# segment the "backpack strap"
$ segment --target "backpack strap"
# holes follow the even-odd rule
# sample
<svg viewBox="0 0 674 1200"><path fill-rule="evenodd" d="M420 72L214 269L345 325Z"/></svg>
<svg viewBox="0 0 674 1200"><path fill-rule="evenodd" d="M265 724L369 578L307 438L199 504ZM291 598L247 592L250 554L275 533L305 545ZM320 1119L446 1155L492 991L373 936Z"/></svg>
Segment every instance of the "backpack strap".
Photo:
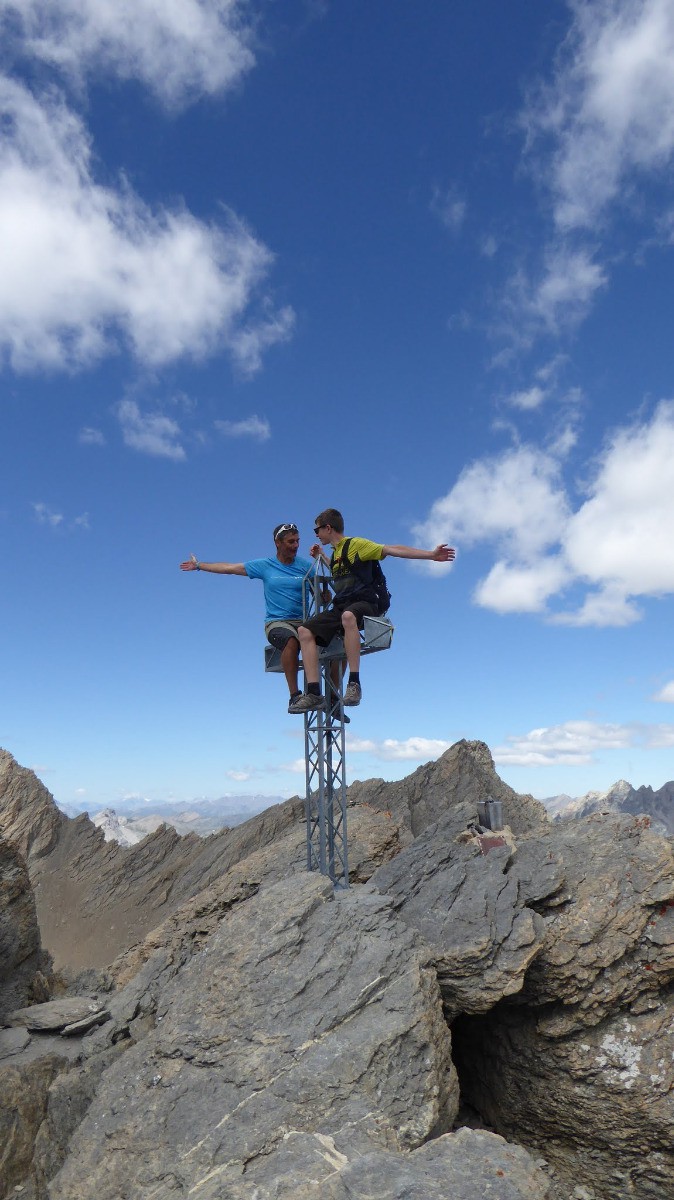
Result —
<svg viewBox="0 0 674 1200"><path fill-rule="evenodd" d="M345 567L345 572L353 576L359 586L355 590L356 596L361 592L369 592L376 591L373 584L372 569L373 564L369 562L363 562L359 559L352 561L347 557L352 538L346 538L337 562ZM333 551L332 565L335 561Z"/></svg>
<svg viewBox="0 0 674 1200"><path fill-rule="evenodd" d="M334 548L331 560L331 571L336 562L346 568L350 568L354 565L348 561L348 551L352 538L346 538L339 557L336 561L335 556Z"/></svg>

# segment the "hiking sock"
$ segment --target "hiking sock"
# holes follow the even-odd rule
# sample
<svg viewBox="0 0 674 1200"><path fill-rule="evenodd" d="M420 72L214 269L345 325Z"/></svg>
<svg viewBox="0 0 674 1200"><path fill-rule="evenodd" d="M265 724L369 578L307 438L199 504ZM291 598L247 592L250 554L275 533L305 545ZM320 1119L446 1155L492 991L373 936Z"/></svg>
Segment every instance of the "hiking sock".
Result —
<svg viewBox="0 0 674 1200"><path fill-rule="evenodd" d="M349 675L348 684L354 683L358 684L360 683L359 672L350 671Z"/></svg>
<svg viewBox="0 0 674 1200"><path fill-rule="evenodd" d="M319 683L308 683L306 690L308 694L315 695L320 695L320 687Z"/></svg>

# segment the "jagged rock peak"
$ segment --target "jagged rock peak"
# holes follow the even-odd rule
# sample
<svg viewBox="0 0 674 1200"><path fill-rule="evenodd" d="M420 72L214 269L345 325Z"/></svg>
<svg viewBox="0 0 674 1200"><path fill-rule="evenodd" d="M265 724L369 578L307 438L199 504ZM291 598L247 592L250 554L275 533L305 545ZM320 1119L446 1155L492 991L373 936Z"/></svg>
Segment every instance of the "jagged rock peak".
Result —
<svg viewBox="0 0 674 1200"><path fill-rule="evenodd" d="M0 833L16 846L26 861L42 858L53 850L69 819L60 811L51 794L32 770L20 766L8 751L0 749Z"/></svg>
<svg viewBox="0 0 674 1200"><path fill-rule="evenodd" d="M453 745L438 759L423 765L405 779L391 783L378 779L354 783L349 789L349 802L388 811L416 837L450 810L465 803L472 804L477 817L477 803L488 798L501 800L504 806L504 819L516 834L548 824L548 818L544 805L529 795L518 794L500 779L496 772L492 756L487 745L481 741L461 740Z"/></svg>
<svg viewBox="0 0 674 1200"><path fill-rule="evenodd" d="M96 814L93 819L96 827L102 830L106 841L115 841L121 845L126 846L135 845L141 841L145 835L137 832L130 827L126 818L118 815L114 809L108 808Z"/></svg>

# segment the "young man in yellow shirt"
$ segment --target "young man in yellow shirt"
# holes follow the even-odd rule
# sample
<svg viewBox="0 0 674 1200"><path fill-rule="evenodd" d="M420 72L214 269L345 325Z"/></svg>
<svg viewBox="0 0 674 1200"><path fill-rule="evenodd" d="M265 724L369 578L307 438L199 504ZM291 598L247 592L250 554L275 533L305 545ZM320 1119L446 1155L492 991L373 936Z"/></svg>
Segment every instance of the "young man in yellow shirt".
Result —
<svg viewBox="0 0 674 1200"><path fill-rule="evenodd" d="M333 508L327 508L317 516L314 531L321 544L312 547L310 552L314 558L322 552L322 547L332 546L333 552L331 564L332 581L335 594L330 608L299 625L298 632L305 674L306 692L291 703L288 711L297 714L324 707L326 700L320 695L318 645L326 646L336 634L343 635L345 653L349 668L349 680L344 695L344 706L355 706L360 704L362 694L359 675L360 655L360 631L365 616L377 616L380 612L378 597L374 585L372 566L387 556L441 562L453 561L456 551L443 543L431 551L400 545L379 544L361 537L345 538L343 514ZM344 545L348 540L347 553L343 553Z"/></svg>

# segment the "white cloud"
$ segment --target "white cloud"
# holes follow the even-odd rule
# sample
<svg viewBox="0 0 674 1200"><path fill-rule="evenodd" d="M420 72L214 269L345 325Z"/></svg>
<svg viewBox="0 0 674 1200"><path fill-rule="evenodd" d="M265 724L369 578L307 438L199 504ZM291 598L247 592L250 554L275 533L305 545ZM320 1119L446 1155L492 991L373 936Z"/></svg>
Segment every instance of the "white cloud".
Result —
<svg viewBox="0 0 674 1200"><path fill-rule="evenodd" d="M3 270L0 276L0 344L15 369L74 368L91 363L125 343L142 363L159 365L186 355L198 357L226 348L244 371L258 368L264 349L287 336L293 324L290 309L271 315L264 308L259 320L250 315L250 306L271 265L272 255L233 214L225 214L219 224L206 224L185 211L151 210L125 184L116 190L98 185L92 176L89 140L79 119L55 96L40 102L23 87L0 77L0 109L5 116L4 139L0 146L0 226L3 232Z"/></svg>
<svg viewBox="0 0 674 1200"><path fill-rule="evenodd" d="M223 436L230 438L238 438L247 437L261 442L268 440L271 436L271 431L269 423L266 418L259 418L256 414L238 421L222 420L215 420L214 425Z"/></svg>
<svg viewBox="0 0 674 1200"><path fill-rule="evenodd" d="M431 210L451 233L458 233L464 222L466 214L466 203L460 196L455 186L444 190L435 187L431 202Z"/></svg>
<svg viewBox="0 0 674 1200"><path fill-rule="evenodd" d="M180 442L181 432L180 427L176 421L160 413L143 414L135 401L128 399L118 403L116 411L121 427L125 444L137 451L158 457L165 457L178 461L185 459L185 451Z"/></svg>
<svg viewBox="0 0 674 1200"><path fill-rule="evenodd" d="M87 78L108 74L140 80L168 106L182 105L198 94L217 94L235 85L254 63L251 26L245 22L251 7L243 0L47 0L0 0L0 17L4 17L4 40L18 48L23 54L53 66L81 86Z"/></svg>
<svg viewBox="0 0 674 1200"><path fill-rule="evenodd" d="M525 561L533 560L559 540L568 519L568 504L561 484L559 465L552 457L532 447L523 445L501 455L478 460L464 469L457 482L446 496L435 502L425 522L414 528L421 544L433 545L447 540L468 545L483 541L497 543L501 552Z"/></svg>
<svg viewBox="0 0 674 1200"><path fill-rule="evenodd" d="M294 774L305 774L306 766L304 758L300 758L281 764L278 769L281 771L287 771Z"/></svg>
<svg viewBox="0 0 674 1200"><path fill-rule="evenodd" d="M81 444L88 445L105 445L105 438L102 432L98 429L90 427L83 427L80 431L78 440Z"/></svg>
<svg viewBox="0 0 674 1200"><path fill-rule="evenodd" d="M619 626L637 621L641 614L634 602L638 597L659 597L674 594L674 542L668 533L674 526L674 401L662 402L650 420L615 430L597 460L583 501L574 511L561 477L561 468L552 455L526 446L470 464L447 495L434 503L426 521L414 529L421 542L485 543L494 549L495 562L475 591L476 602L500 612L545 612L547 601L575 584L587 590L578 610L553 613L549 619L570 625Z"/></svg>
<svg viewBox="0 0 674 1200"><path fill-rule="evenodd" d="M621 749L634 745L637 734L637 726L611 724L600 724L587 721L569 721L560 725L534 729L523 735L514 735L507 738L506 745L496 747L492 752L496 765L541 766L564 764L573 765L584 765L592 762L596 750Z"/></svg>
<svg viewBox="0 0 674 1200"><path fill-rule="evenodd" d="M501 613L514 612L544 612L549 598L559 592L565 585L567 578L563 562L558 558L542 558L532 565L515 565L498 561L475 589L474 598L479 605Z"/></svg>
<svg viewBox="0 0 674 1200"><path fill-rule="evenodd" d="M546 398L546 392L539 385L535 385L530 388L525 390L516 392L507 397L507 403L516 408L526 411L534 410L540 407Z"/></svg>
<svg viewBox="0 0 674 1200"><path fill-rule="evenodd" d="M633 747L661 748L674 745L674 725L660 724L649 725L636 722L629 724L605 724L588 721L569 721L559 725L534 729L525 734L508 736L506 744L493 749L495 764L503 766L523 766L586 765L594 761L596 753L610 750L620 750Z"/></svg>
<svg viewBox="0 0 674 1200"><path fill-rule="evenodd" d="M579 627L588 626L609 626L618 627L630 625L642 618L642 612L624 593L619 587L608 586L596 592L590 592L586 597L581 607L576 612L563 612L552 615L550 619L553 623Z"/></svg>
<svg viewBox="0 0 674 1200"><path fill-rule="evenodd" d="M89 530L91 528L89 514L85 512L69 521L66 526L64 514L56 511L43 502L34 502L32 506L35 518L38 523L53 528L66 528L72 531L79 529Z"/></svg>
<svg viewBox="0 0 674 1200"><path fill-rule="evenodd" d="M552 177L556 225L562 230L593 227L607 206L627 192L635 174L666 168L674 149L674 8L670 0L571 0L574 22L553 88L548 91L541 110L529 113L531 124L557 140L553 158Z"/></svg>
<svg viewBox="0 0 674 1200"><path fill-rule="evenodd" d="M648 740L648 748L657 748L670 747L674 746L674 726L670 725L661 724L649 727Z"/></svg>
<svg viewBox="0 0 674 1200"><path fill-rule="evenodd" d="M542 321L551 331L556 332L563 326L573 325L585 316L596 293L607 281L603 268L593 260L590 252L586 250L571 250L565 248L556 250L548 255L543 276L530 299L531 314Z"/></svg>
<svg viewBox="0 0 674 1200"><path fill-rule="evenodd" d="M263 312L249 326L233 328L229 338L229 349L241 370L246 374L253 374L260 368L264 351L280 342L286 341L292 333L295 323L295 314L290 306L286 306L274 312L269 311L271 306L267 302L263 307Z"/></svg>
<svg viewBox="0 0 674 1200"><path fill-rule="evenodd" d="M565 540L566 554L574 573L597 584L613 586L630 595L657 595L674 590L674 540L668 535L674 524L674 402L660 404L651 422L617 430L609 441L590 491L590 497L570 521Z"/></svg>
<svg viewBox="0 0 674 1200"><path fill-rule="evenodd" d="M63 523L64 518L63 514L55 511L43 502L37 502L32 505L35 516L38 523L48 525L55 529Z"/></svg>
<svg viewBox="0 0 674 1200"><path fill-rule="evenodd" d="M674 703L674 681L670 681L661 688L652 698L655 701L669 703Z"/></svg>
<svg viewBox="0 0 674 1200"><path fill-rule="evenodd" d="M510 334L520 344L528 347L541 332L557 336L567 329L575 327L585 318L598 291L607 285L607 275L600 263L594 261L594 252L584 248L571 248L560 243L549 247L545 252L543 265L538 278L531 278L521 271L513 278L506 301L509 312Z"/></svg>
<svg viewBox="0 0 674 1200"><path fill-rule="evenodd" d="M540 256L539 269L516 270L504 297L507 336L514 346L529 347L541 334L557 336L583 321L608 280L605 240L613 217L622 205L650 221L662 237L663 213L654 211L644 184L667 177L674 151L674 6L671 0L568 0L572 16L571 26L558 55L554 79L534 89L521 119L527 133L528 160L550 200L545 215L551 219L550 234Z"/></svg>
<svg viewBox="0 0 674 1200"><path fill-rule="evenodd" d="M486 235L481 240L479 246L480 255L488 259L493 258L496 254L499 247L497 239L492 235Z"/></svg>
<svg viewBox="0 0 674 1200"><path fill-rule="evenodd" d="M422 762L437 758L447 750L451 745L450 741L413 736L403 740L387 739L380 741L356 738L347 734L346 743L346 749L352 753L363 753L375 759L383 761L418 761Z"/></svg>
<svg viewBox="0 0 674 1200"><path fill-rule="evenodd" d="M577 422L574 415L570 419L566 419L552 436L548 445L548 452L555 458L560 460L565 458L575 446L578 440Z"/></svg>

